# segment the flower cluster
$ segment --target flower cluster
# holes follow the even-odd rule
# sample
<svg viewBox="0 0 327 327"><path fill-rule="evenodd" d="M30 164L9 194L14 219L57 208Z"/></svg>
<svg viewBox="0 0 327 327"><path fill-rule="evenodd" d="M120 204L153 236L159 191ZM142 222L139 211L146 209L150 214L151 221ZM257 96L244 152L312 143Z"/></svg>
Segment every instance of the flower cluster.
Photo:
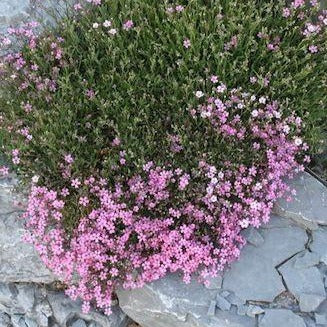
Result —
<svg viewBox="0 0 327 327"><path fill-rule="evenodd" d="M109 313L116 287L135 288L163 277L170 272L181 272L186 283L195 275L205 284L238 258L245 241L240 232L250 226L257 227L268 221L274 202L283 195L290 201L293 192L284 181L303 169L309 160L308 149L316 144L316 136L327 115L322 110L324 97L327 11L319 11L317 1L294 0L289 4L268 0L266 8L256 6L254 1L247 2L236 0L210 2L192 1L185 5L154 1L152 5L142 0L120 0L119 5L105 0L86 0L75 3L73 13L63 21L56 31L37 35L35 22L8 31L0 43L7 48L17 39L23 41L21 51L10 51L0 63L0 73L5 90L0 95L0 147L11 160L12 165L31 186L27 208L24 217L27 229L25 239L34 245L45 264L67 283L67 294L74 298L82 298L85 313L93 304ZM0 176L9 175L8 167L0 166ZM275 25L267 13L274 13Z"/></svg>

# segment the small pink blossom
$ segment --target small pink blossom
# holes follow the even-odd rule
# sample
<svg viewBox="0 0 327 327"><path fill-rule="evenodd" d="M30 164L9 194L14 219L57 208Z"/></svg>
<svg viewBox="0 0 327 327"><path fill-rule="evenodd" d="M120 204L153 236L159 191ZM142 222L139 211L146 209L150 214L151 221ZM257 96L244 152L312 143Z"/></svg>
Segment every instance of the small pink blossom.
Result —
<svg viewBox="0 0 327 327"><path fill-rule="evenodd" d="M214 75L212 75L210 79L212 83L216 84L218 81L218 76Z"/></svg>
<svg viewBox="0 0 327 327"><path fill-rule="evenodd" d="M88 197L84 196L85 197L80 197L79 200L79 204L85 207L88 206L89 202L89 201Z"/></svg>
<svg viewBox="0 0 327 327"><path fill-rule="evenodd" d="M309 48L310 53L313 53L311 54L316 53L318 52L318 47L314 45L310 45Z"/></svg>
<svg viewBox="0 0 327 327"><path fill-rule="evenodd" d="M183 46L187 49L191 46L191 41L189 39L185 39L183 42Z"/></svg>
<svg viewBox="0 0 327 327"><path fill-rule="evenodd" d="M129 30L133 28L134 26L134 24L132 20L127 20L123 25L123 29L125 30Z"/></svg>

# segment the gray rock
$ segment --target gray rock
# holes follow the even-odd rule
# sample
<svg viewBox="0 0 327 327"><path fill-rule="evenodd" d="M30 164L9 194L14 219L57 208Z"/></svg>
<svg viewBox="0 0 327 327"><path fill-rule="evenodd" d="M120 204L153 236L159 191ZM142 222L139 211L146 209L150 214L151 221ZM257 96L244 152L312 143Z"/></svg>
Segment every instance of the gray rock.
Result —
<svg viewBox="0 0 327 327"><path fill-rule="evenodd" d="M207 315L209 316L213 316L215 315L216 307L216 301L212 301L214 300L210 301L209 309L208 310Z"/></svg>
<svg viewBox="0 0 327 327"><path fill-rule="evenodd" d="M316 310L319 306L325 299L325 297L313 294L310 294L302 293L299 300L300 310L303 312L312 312Z"/></svg>
<svg viewBox="0 0 327 327"><path fill-rule="evenodd" d="M284 199L278 200L274 208L274 212L281 216L292 219L303 226L312 229L318 229L318 224L327 225L327 188L313 176L306 172L300 174L295 178L287 183L296 190L297 194L292 202L288 202Z"/></svg>
<svg viewBox="0 0 327 327"><path fill-rule="evenodd" d="M152 283L146 284L143 288L131 290L118 289L117 293L119 300L119 305L126 314L143 327L163 327L167 326L174 327L194 327L199 325L199 319L202 317L207 317L208 305L210 301L215 300L216 291L209 290L196 280L192 280L190 284L186 284L182 282L181 277L177 274L169 274L166 277Z"/></svg>
<svg viewBox="0 0 327 327"><path fill-rule="evenodd" d="M205 287L209 289L212 290L219 289L221 288L223 279L222 276L218 276L216 277L206 279L211 283Z"/></svg>
<svg viewBox="0 0 327 327"><path fill-rule="evenodd" d="M25 323L26 327L39 327L39 326L36 321L31 319L32 318L27 317L23 318L25 319Z"/></svg>
<svg viewBox="0 0 327 327"><path fill-rule="evenodd" d="M113 307L113 312L110 316L106 316L100 313L95 311L91 311L87 314L83 314L81 308L81 301L72 301L68 298L62 293L54 292L49 292L48 296L48 300L53 312L53 316L60 326L66 326L69 321L74 318L79 318L85 320L92 320L98 323L99 325L109 327L126 327L128 322L127 316L117 307Z"/></svg>
<svg viewBox="0 0 327 327"><path fill-rule="evenodd" d="M323 314L318 314L316 313L315 315L315 319L317 324L320 325L326 326L327 324L327 316Z"/></svg>
<svg viewBox="0 0 327 327"><path fill-rule="evenodd" d="M242 316L234 315L229 312L222 311L218 311L220 312L217 312L215 317L210 317L210 321L200 320L199 324L194 326L201 327L251 327L255 327L255 320L252 318L246 316ZM153 325L150 327L162 327L159 325ZM185 327L189 327L194 325L185 325ZM173 326L167 325L165 326L169 327Z"/></svg>
<svg viewBox="0 0 327 327"><path fill-rule="evenodd" d="M11 320L9 315L3 312L0 312L0 327L10 327L11 325Z"/></svg>
<svg viewBox="0 0 327 327"><path fill-rule="evenodd" d="M238 306L237 314L242 316L246 315L248 307L244 305L240 305L242 306Z"/></svg>
<svg viewBox="0 0 327 327"><path fill-rule="evenodd" d="M259 231L256 228L250 227L242 231L242 235L246 238L247 242L255 246L259 246L263 244L264 240L262 236Z"/></svg>
<svg viewBox="0 0 327 327"><path fill-rule="evenodd" d="M260 247L255 247L251 245L246 245L243 249L240 259L232 264L231 269L225 273L223 285L224 289L232 291L240 298L244 300L263 301L272 302L276 296L285 290L280 276L275 268L279 264L300 251L304 250L304 246L307 241L307 235L303 229L285 224L285 220L276 217L272 217L273 223L279 227L261 229L261 233L264 239L264 243Z"/></svg>
<svg viewBox="0 0 327 327"><path fill-rule="evenodd" d="M236 305L238 307L243 305L247 302L246 301L241 299L234 294L232 293L226 297L227 301L234 305Z"/></svg>
<svg viewBox="0 0 327 327"><path fill-rule="evenodd" d="M225 298L229 296L231 293L229 291L223 290L224 291L220 292L220 295Z"/></svg>
<svg viewBox="0 0 327 327"><path fill-rule="evenodd" d="M84 320L80 319L79 319L75 321L71 324L71 327L87 327L86 322Z"/></svg>
<svg viewBox="0 0 327 327"><path fill-rule="evenodd" d="M23 220L19 217L20 213L12 206L16 196L13 192L13 188L16 183L14 179L10 180L1 180L0 182L0 208L3 208L3 203L5 210L0 211L3 213L0 220L0 280L3 282L25 282L50 283L56 280L55 276L49 271L41 261L38 255L31 245L24 243L21 239L24 233ZM12 210L8 209L6 203L9 203L8 208L11 206Z"/></svg>
<svg viewBox="0 0 327 327"><path fill-rule="evenodd" d="M326 293L324 287L323 280L318 268L314 267L305 268L301 269L294 268L292 259L285 264L280 267L279 270L283 277L289 291L299 300L302 294L314 294L322 297L326 297Z"/></svg>
<svg viewBox="0 0 327 327"><path fill-rule="evenodd" d="M319 264L320 260L320 256L317 253L306 251L305 252L298 255L294 263L294 267L299 269L303 268L307 268L312 267Z"/></svg>
<svg viewBox="0 0 327 327"><path fill-rule="evenodd" d="M247 310L246 314L251 317L256 317L254 316L259 315L265 312L266 311L262 308L258 306L250 305Z"/></svg>
<svg viewBox="0 0 327 327"><path fill-rule="evenodd" d="M320 256L320 257L324 257L327 256L327 228L324 228L322 227L315 231L313 231L312 236L313 240L311 244L310 243L310 248L312 251L314 253Z"/></svg>
<svg viewBox="0 0 327 327"><path fill-rule="evenodd" d="M26 325L25 320L23 315L21 315L15 314L11 316L11 320L13 327L26 327Z"/></svg>
<svg viewBox="0 0 327 327"><path fill-rule="evenodd" d="M291 311L290 310L278 309L267 309L264 316L259 322L259 327L306 327L306 326L302 318L295 314Z"/></svg>
<svg viewBox="0 0 327 327"><path fill-rule="evenodd" d="M225 298L218 294L216 297L216 303L217 307L221 310L226 311L230 310L231 306L231 305Z"/></svg>

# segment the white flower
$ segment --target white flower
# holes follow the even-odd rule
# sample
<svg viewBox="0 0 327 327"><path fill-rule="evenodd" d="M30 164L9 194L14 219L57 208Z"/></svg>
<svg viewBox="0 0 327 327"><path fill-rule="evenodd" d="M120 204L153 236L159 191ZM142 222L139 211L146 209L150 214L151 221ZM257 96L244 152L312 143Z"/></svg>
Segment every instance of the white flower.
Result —
<svg viewBox="0 0 327 327"><path fill-rule="evenodd" d="M111 29L109 30L109 34L114 35L117 33L117 30L113 28L114 29Z"/></svg>
<svg viewBox="0 0 327 327"><path fill-rule="evenodd" d="M277 119L280 119L281 117L281 113L277 111L274 111L274 114Z"/></svg>
<svg viewBox="0 0 327 327"><path fill-rule="evenodd" d="M219 172L218 175L219 178L222 179L224 178L224 173L223 172Z"/></svg>
<svg viewBox="0 0 327 327"><path fill-rule="evenodd" d="M240 103L236 106L240 109L244 108L244 105L241 103Z"/></svg>
<svg viewBox="0 0 327 327"><path fill-rule="evenodd" d="M36 184L36 182L37 184L39 180L39 176L38 175L34 175L32 178L32 183Z"/></svg>
<svg viewBox="0 0 327 327"><path fill-rule="evenodd" d="M255 188L256 191L258 191L262 189L262 184L258 182L257 182L254 188Z"/></svg>
<svg viewBox="0 0 327 327"><path fill-rule="evenodd" d="M198 98L200 98L204 96L204 93L201 91L196 91L195 96Z"/></svg>
<svg viewBox="0 0 327 327"><path fill-rule="evenodd" d="M258 110L254 109L256 110L253 110L251 114L253 118L254 117L257 117L259 113Z"/></svg>
<svg viewBox="0 0 327 327"><path fill-rule="evenodd" d="M100 26L99 25L98 23L93 23L93 25L92 25L94 29L96 29Z"/></svg>
<svg viewBox="0 0 327 327"><path fill-rule="evenodd" d="M217 197L218 196L215 195L211 196L210 201L210 202L215 203L213 202L217 202Z"/></svg>
<svg viewBox="0 0 327 327"><path fill-rule="evenodd" d="M218 179L215 177L211 179L211 183L215 185L216 184L218 183Z"/></svg>
<svg viewBox="0 0 327 327"><path fill-rule="evenodd" d="M103 24L103 26L107 28L111 26L112 25L111 21L107 20L105 20Z"/></svg>
<svg viewBox="0 0 327 327"><path fill-rule="evenodd" d="M266 98L264 97L260 97L259 99L259 103L264 104L266 103Z"/></svg>
<svg viewBox="0 0 327 327"><path fill-rule="evenodd" d="M294 142L296 146L300 146L302 143L302 139L298 137L296 137L294 141Z"/></svg>
<svg viewBox="0 0 327 327"><path fill-rule="evenodd" d="M288 125L284 125L283 129L284 133L288 134L290 131L290 127Z"/></svg>
<svg viewBox="0 0 327 327"><path fill-rule="evenodd" d="M252 100L250 101L255 101L256 100L256 96L254 95L252 95L250 99Z"/></svg>

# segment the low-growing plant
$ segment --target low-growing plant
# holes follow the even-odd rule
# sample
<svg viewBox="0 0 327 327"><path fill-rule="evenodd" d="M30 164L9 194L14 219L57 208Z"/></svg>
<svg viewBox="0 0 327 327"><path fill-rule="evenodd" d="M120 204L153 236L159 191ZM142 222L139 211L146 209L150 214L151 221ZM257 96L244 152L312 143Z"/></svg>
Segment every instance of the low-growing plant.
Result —
<svg viewBox="0 0 327 327"><path fill-rule="evenodd" d="M326 124L326 37L327 11L320 11L317 1L296 0L287 5L285 1L261 0L193 0L176 3L169 1L141 0L89 0L84 3L76 3L70 15L54 29L43 31L38 37L34 29L38 26L34 21L20 28L12 28L1 43L9 46L13 38L26 40L22 51L8 54L1 65L2 89L0 100L0 132L2 148L24 181L32 184L25 218L27 229L26 240L34 244L44 262L67 282L69 295L73 298L82 297L86 312L92 303L109 312L115 287L139 287L170 272L181 271L187 283L195 272L205 283L237 258L245 241L240 234L241 229L268 221L274 201L290 191L284 179L304 169L304 164L310 161L308 154L314 153ZM9 169L1 167L2 175Z"/></svg>

